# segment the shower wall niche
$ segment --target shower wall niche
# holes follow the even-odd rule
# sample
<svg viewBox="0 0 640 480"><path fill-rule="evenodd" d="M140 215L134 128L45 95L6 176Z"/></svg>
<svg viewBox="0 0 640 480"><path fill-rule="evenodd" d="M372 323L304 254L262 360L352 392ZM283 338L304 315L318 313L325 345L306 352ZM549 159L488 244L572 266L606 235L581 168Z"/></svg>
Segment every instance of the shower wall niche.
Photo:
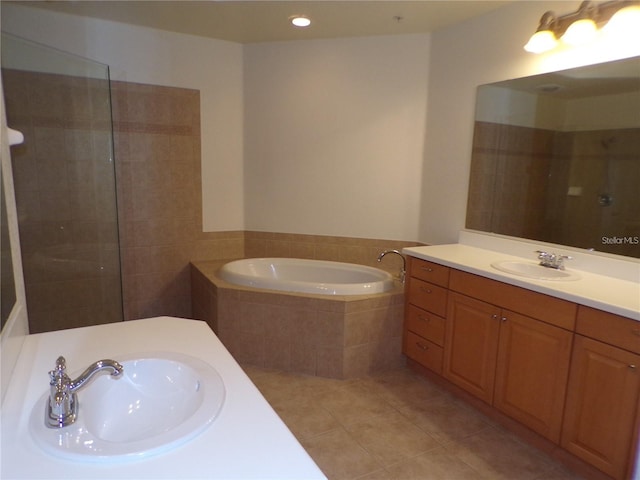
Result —
<svg viewBox="0 0 640 480"><path fill-rule="evenodd" d="M2 76L8 124L24 133L25 143L11 148L28 313L31 333L122 321L123 314L110 95L109 71L107 66L2 34Z"/></svg>

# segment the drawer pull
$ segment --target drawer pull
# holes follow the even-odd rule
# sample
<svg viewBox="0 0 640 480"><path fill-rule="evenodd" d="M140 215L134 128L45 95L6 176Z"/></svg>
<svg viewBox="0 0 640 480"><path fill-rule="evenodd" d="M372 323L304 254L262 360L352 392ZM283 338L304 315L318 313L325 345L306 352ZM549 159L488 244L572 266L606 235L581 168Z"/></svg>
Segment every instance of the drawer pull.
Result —
<svg viewBox="0 0 640 480"><path fill-rule="evenodd" d="M627 366L630 368L628 369L635 370L636 370L636 366L635 364L631 364Z"/></svg>
<svg viewBox="0 0 640 480"><path fill-rule="evenodd" d="M507 321L507 317L503 316L502 318L501 316L501 321L504 322L506 322Z"/></svg>
<svg viewBox="0 0 640 480"><path fill-rule="evenodd" d="M425 322L429 322L430 320L430 318L428 317L426 317L422 315L418 315L418 319Z"/></svg>
<svg viewBox="0 0 640 480"><path fill-rule="evenodd" d="M492 313L491 318L495 320L496 318L497 320L498 316L497 314L493 314Z"/></svg>
<svg viewBox="0 0 640 480"><path fill-rule="evenodd" d="M425 351L429 349L429 347L428 346L423 344L420 342L416 342L416 346Z"/></svg>
<svg viewBox="0 0 640 480"><path fill-rule="evenodd" d="M425 293L429 294L433 293L431 292L433 291L425 287L421 287L420 290Z"/></svg>
<svg viewBox="0 0 640 480"><path fill-rule="evenodd" d="M421 267L421 270L428 272L433 272L433 269L429 267Z"/></svg>

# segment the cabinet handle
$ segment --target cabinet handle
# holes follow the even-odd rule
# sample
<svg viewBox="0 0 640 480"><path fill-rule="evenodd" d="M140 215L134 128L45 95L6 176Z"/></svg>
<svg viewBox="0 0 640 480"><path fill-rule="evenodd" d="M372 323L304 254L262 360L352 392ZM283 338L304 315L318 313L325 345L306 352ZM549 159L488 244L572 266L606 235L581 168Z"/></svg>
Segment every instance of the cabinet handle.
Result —
<svg viewBox="0 0 640 480"><path fill-rule="evenodd" d="M433 291L425 287L421 287L421 289L420 290L425 293L429 294L433 293L431 292Z"/></svg>
<svg viewBox="0 0 640 480"><path fill-rule="evenodd" d="M429 317L425 317L421 315L418 315L418 319L425 322L429 322L430 320L430 318Z"/></svg>
<svg viewBox="0 0 640 480"><path fill-rule="evenodd" d="M425 351L428 350L429 347L428 346L423 344L420 342L416 342L416 346L417 346L421 349Z"/></svg>
<svg viewBox="0 0 640 480"><path fill-rule="evenodd" d="M422 270L428 272L433 272L433 269L429 267L421 267Z"/></svg>
<svg viewBox="0 0 640 480"><path fill-rule="evenodd" d="M496 318L497 320L498 316L497 314L493 314L492 313L491 318L495 320Z"/></svg>
<svg viewBox="0 0 640 480"><path fill-rule="evenodd" d="M502 318L501 316L501 321L504 322L506 322L507 321L507 317L503 316Z"/></svg>
<svg viewBox="0 0 640 480"><path fill-rule="evenodd" d="M635 329L631 330L631 333L637 336L640 336L640 329Z"/></svg>
<svg viewBox="0 0 640 480"><path fill-rule="evenodd" d="M628 368L632 370L636 370L636 366L635 364L631 364L627 366L629 367Z"/></svg>

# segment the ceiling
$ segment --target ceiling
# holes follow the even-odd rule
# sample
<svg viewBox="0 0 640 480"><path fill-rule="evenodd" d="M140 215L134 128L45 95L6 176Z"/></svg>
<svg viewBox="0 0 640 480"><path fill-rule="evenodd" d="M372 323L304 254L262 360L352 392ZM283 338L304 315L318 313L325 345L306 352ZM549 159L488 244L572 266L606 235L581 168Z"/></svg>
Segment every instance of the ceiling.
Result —
<svg viewBox="0 0 640 480"><path fill-rule="evenodd" d="M226 1L193 1L189 0L157 1L153 0L131 1L108 0L100 1L34 1L11 2L28 6L182 33L242 43L401 34L431 32L482 15L514 1L510 0L411 0L341 0L273 1L269 0L247 1L236 0ZM291 15L303 14L312 20L311 26L303 29L292 26L288 20Z"/></svg>

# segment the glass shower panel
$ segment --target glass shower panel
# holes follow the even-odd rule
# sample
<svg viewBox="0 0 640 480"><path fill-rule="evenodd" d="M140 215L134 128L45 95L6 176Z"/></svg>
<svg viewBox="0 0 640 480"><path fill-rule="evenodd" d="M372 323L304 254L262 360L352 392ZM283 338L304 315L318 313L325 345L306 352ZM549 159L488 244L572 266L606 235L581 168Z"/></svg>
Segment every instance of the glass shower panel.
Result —
<svg viewBox="0 0 640 480"><path fill-rule="evenodd" d="M31 333L123 321L121 280L109 73L108 66L2 33L2 73L8 125L23 132L26 139L22 145L11 147L28 314Z"/></svg>

